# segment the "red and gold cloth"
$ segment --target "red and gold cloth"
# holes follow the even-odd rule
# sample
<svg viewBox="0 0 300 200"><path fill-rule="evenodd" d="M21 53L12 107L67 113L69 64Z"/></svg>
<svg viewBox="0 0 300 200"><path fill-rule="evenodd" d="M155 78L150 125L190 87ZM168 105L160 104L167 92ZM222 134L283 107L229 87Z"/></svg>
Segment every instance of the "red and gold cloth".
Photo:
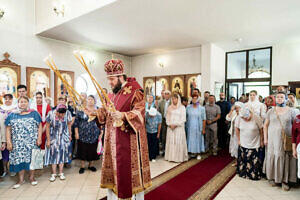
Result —
<svg viewBox="0 0 300 200"><path fill-rule="evenodd" d="M123 127L114 128L112 117L101 107L97 112L97 116L100 123L106 123L106 129L104 144L104 154L101 173L101 187L104 188L112 189L117 196L122 199L130 199L132 195L140 192L151 186L151 180L149 160L147 141L147 137L145 129L145 106L144 95L140 85L136 82L135 78L128 78L126 83L118 93L111 96L111 99L117 111L124 112L125 116Z"/></svg>
<svg viewBox="0 0 300 200"><path fill-rule="evenodd" d="M46 132L45 130L42 134L42 143L40 147L43 151L45 149L46 133ZM37 105L37 110L41 117L43 116L43 106L45 106L45 104L40 104L42 105ZM47 116L49 112L50 110L51 112L51 107L47 104L46 104L47 106L45 116ZM44 129L45 124L46 126L46 121L42 121L42 126Z"/></svg>
<svg viewBox="0 0 300 200"><path fill-rule="evenodd" d="M104 69L107 74L108 78L110 76L116 76L123 75L124 73L124 64L122 60L116 59L112 59L108 61L107 61L104 66Z"/></svg>

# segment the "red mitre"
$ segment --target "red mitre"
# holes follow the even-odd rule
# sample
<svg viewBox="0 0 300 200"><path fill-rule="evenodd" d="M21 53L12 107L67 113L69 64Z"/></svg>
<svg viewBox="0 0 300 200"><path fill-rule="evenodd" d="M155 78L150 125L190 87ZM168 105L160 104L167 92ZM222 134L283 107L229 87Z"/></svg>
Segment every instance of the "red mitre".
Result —
<svg viewBox="0 0 300 200"><path fill-rule="evenodd" d="M105 72L106 72L108 77L111 76L117 76L125 74L124 71L124 64L122 60L116 59L112 59L108 61L107 61L104 66Z"/></svg>

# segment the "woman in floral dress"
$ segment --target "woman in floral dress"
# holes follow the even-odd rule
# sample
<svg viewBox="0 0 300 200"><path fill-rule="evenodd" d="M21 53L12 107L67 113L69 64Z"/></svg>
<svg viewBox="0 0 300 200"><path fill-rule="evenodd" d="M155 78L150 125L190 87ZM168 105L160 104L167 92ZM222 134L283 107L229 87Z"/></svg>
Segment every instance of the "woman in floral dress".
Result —
<svg viewBox="0 0 300 200"><path fill-rule="evenodd" d="M17 183L13 187L13 189L17 189L25 182L24 179L25 170L30 172L29 180L33 186L37 185L37 182L34 177L34 170L30 170L32 150L36 147L41 145L41 137L42 133L41 118L38 112L29 110L28 108L29 100L27 97L20 97L18 101L18 111L12 112L6 119L5 124L9 130L6 132L7 148L10 152L10 172L18 173L19 179Z"/></svg>

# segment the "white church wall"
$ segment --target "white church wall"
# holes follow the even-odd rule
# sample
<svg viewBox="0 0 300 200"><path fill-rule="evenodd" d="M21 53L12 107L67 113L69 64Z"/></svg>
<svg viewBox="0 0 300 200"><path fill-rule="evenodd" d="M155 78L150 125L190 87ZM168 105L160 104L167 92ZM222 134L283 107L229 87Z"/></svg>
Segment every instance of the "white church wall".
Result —
<svg viewBox="0 0 300 200"><path fill-rule="evenodd" d="M62 0L64 1L58 0L35 0L36 26L36 33L39 33L48 29L75 18L85 14L102 7L106 5L116 1L117 0L102 0L98 1L92 0ZM60 10L64 5L64 18L60 14L59 16L53 11L55 5Z"/></svg>
<svg viewBox="0 0 300 200"><path fill-rule="evenodd" d="M207 90L214 93L215 82L220 82L224 83L225 77L225 54L224 50L213 44L205 44L200 47L182 49L170 51L166 53L156 54L150 54L138 56L132 58L132 75L136 76L139 83L142 84L143 82L143 77L152 76L174 75L178 74L182 74L201 73L201 81L200 90L203 91ZM165 63L164 68L161 68L158 63L162 61Z"/></svg>
<svg viewBox="0 0 300 200"><path fill-rule="evenodd" d="M201 46L201 70L202 74L201 89L202 92L206 91L210 91L212 93L210 94L215 94L215 89L216 83L225 83L225 51L216 45L214 44L209 43Z"/></svg>
<svg viewBox="0 0 300 200"><path fill-rule="evenodd" d="M272 56L272 84L275 85L288 85L289 80L290 81L300 81L300 41L298 42L294 42L282 43L274 44L272 50L273 51Z"/></svg>
<svg viewBox="0 0 300 200"><path fill-rule="evenodd" d="M73 55L73 50L82 50L84 56L88 62L93 60L94 64L90 65L90 69L92 73L96 78L104 87L108 87L103 65L107 60L111 59L111 53L103 51L96 51L92 49L85 48L81 46L59 41L35 36L34 33L34 0L9 0L11 1L0 0L1 6L5 11L5 15L0 21L1 30L0 35L0 59L3 59L2 54L7 52L11 55L10 59L21 66L21 83L26 84L26 66L35 67L48 68L43 59L51 53L54 59L54 60L61 70L75 71L75 81L81 74L86 73ZM118 58L123 60L125 64L127 73L130 74L131 59L132 58L120 55L114 55L115 58ZM51 71L51 96L54 97L54 75Z"/></svg>
<svg viewBox="0 0 300 200"><path fill-rule="evenodd" d="M201 73L201 47L194 47L196 48L191 48L176 50L171 51L163 53L150 54L138 56L132 58L131 72L133 76L135 76L140 84L143 84L143 77L150 76L158 76L169 75L184 74ZM165 64L163 68L159 66L160 61Z"/></svg>
<svg viewBox="0 0 300 200"><path fill-rule="evenodd" d="M201 46L201 75L202 73L201 80L201 91L208 91L212 90L213 86L213 84L211 81L211 76L212 74L210 66L211 66L211 51L212 45L210 44L205 44Z"/></svg>
<svg viewBox="0 0 300 200"><path fill-rule="evenodd" d="M211 53L211 83L213 90L214 91L210 91L216 96L217 101L219 98L219 93L220 91L219 88L217 92L216 88L216 82L218 86L222 82L225 89L225 51L216 45L214 44L212 44Z"/></svg>

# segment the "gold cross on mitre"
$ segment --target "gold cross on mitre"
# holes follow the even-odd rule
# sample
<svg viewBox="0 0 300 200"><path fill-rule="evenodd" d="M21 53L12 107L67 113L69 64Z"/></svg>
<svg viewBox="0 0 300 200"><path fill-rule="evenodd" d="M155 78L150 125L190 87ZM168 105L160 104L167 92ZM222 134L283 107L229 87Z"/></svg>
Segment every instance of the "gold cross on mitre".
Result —
<svg viewBox="0 0 300 200"><path fill-rule="evenodd" d="M126 95L127 94L131 94L131 92L132 86L128 86L130 87L125 87L124 90L123 94Z"/></svg>
<svg viewBox="0 0 300 200"><path fill-rule="evenodd" d="M10 54L7 53L9 52L5 52L3 55L5 59L5 60L9 60Z"/></svg>

